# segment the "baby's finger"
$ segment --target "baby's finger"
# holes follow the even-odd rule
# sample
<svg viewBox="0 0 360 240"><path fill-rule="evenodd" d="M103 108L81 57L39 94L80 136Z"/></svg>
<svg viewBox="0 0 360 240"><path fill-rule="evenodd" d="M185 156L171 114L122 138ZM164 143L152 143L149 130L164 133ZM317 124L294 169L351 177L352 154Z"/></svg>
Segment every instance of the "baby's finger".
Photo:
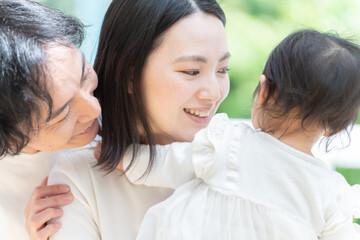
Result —
<svg viewBox="0 0 360 240"><path fill-rule="evenodd" d="M354 222L354 227L356 231L360 234L360 225L355 223Z"/></svg>

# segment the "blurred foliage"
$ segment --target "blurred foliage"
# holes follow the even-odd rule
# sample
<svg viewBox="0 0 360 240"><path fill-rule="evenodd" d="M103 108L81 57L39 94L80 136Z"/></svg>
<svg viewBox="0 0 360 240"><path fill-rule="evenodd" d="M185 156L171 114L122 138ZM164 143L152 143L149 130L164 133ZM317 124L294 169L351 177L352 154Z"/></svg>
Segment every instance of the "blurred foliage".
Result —
<svg viewBox="0 0 360 240"><path fill-rule="evenodd" d="M350 185L359 184L360 182L360 168L347 168L337 167L336 170L337 171L342 174Z"/></svg>
<svg viewBox="0 0 360 240"><path fill-rule="evenodd" d="M230 71L231 90L228 96L219 108L219 112L226 112L231 118L250 118L253 92L257 84L268 56L274 47L284 38L289 34L297 30L308 28L314 29L323 32L336 32L342 37L354 39L354 42L360 43L360 34L359 30L360 16L360 1L352 0L319 0L315 1L309 0L220 0L219 2L225 12L227 19L227 24L226 29L228 36L229 49L231 54Z"/></svg>

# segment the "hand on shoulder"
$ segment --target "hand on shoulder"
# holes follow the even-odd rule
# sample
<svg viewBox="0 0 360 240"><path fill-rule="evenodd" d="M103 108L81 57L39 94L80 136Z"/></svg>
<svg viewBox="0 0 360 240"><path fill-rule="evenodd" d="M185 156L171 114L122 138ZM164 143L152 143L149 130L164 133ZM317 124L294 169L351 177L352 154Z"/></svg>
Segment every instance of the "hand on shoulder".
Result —
<svg viewBox="0 0 360 240"><path fill-rule="evenodd" d="M55 218L61 217L63 214L63 210L58 208L68 204L73 201L73 197L70 191L69 186L60 184L56 185L47 185L48 177L46 177L43 181L40 186L36 187L33 192L25 210L26 224L26 229L28 233L31 240L47 240L49 237L60 229L61 225L60 223L54 222L48 224L47 222Z"/></svg>

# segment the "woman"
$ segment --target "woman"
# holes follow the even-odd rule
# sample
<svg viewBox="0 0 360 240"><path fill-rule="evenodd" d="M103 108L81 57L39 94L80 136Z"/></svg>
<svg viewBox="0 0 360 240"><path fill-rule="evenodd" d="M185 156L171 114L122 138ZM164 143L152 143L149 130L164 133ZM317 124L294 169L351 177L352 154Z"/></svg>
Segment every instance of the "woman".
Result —
<svg viewBox="0 0 360 240"><path fill-rule="evenodd" d="M101 33L98 52L94 67L99 77L99 86L96 93L103 107L102 126L102 152L99 162L94 158L92 149L74 150L64 154L50 175L49 183L65 183L69 185L74 196L74 202L63 208L65 214L60 219L62 227L51 239L135 239L141 221L148 208L168 197L172 191L165 188L154 188L132 185L120 171L115 169L124 155L127 147L132 143L147 143L154 149L154 144L166 144L175 141L191 141L195 133L206 126L229 91L229 81L227 73L229 56L224 27L225 21L224 13L215 1L203 0L168 0L156 1L140 0L136 2L129 0L115 0L111 4L105 17ZM151 153L148 171L151 171L152 161L155 151ZM108 174L92 166L97 165L108 171ZM136 156L137 148L130 149Z"/></svg>

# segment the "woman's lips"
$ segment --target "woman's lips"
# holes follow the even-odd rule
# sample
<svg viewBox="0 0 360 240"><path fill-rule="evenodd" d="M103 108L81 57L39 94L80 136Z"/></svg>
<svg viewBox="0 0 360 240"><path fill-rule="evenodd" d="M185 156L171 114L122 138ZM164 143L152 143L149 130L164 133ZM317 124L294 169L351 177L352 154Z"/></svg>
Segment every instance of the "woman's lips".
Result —
<svg viewBox="0 0 360 240"><path fill-rule="evenodd" d="M193 121L199 124L207 124L209 123L211 118L211 113L210 115L211 110L204 110L188 109L184 109L184 111L189 118Z"/></svg>

